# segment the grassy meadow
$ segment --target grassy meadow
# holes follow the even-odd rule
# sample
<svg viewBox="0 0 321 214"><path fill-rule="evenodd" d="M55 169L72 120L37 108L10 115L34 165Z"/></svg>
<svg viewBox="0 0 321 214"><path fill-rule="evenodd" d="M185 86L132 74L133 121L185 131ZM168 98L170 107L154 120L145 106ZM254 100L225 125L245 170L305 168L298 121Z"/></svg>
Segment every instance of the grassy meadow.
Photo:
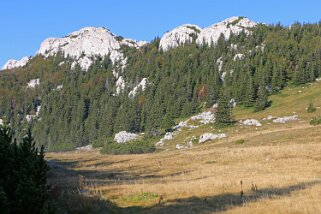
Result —
<svg viewBox="0 0 321 214"><path fill-rule="evenodd" d="M204 125L191 130L185 128L171 140L167 141L165 145L154 153L137 155L102 155L98 150L88 151L78 151L55 153L48 153L47 158L52 169L49 174L49 181L60 188L56 196L61 197L68 191L73 191L80 195L77 201L71 197L61 200L74 213L226 213L321 213L321 126L313 126L308 123L313 116L321 116L321 83L317 82L312 84L299 87L290 87L275 95L270 96L272 106L261 112L254 113L252 109L237 107L234 111L235 120L256 119L262 123L262 127L247 126L237 123L232 127L220 130L213 129L211 125ZM175 149L176 144L181 143L194 136L199 136L205 132L220 133L226 133L228 137L195 145L191 148L179 150ZM284 124L277 124L262 119L270 115L279 117L295 115L300 116L298 121L290 121ZM307 113L306 108L309 103L313 103L317 110L312 113ZM258 190L252 190L252 185L256 186Z"/></svg>

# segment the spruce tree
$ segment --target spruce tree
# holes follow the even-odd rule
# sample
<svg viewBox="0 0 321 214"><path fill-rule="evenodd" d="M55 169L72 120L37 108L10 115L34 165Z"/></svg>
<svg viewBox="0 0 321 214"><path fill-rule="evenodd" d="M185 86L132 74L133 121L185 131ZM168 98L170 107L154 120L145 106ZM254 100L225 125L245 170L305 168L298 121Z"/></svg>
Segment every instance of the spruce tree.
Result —
<svg viewBox="0 0 321 214"><path fill-rule="evenodd" d="M48 170L47 164L44 158L44 148L42 147L40 151L35 147L35 143L31 135L31 131L29 129L27 136L19 144L14 140L12 138L12 133L9 127L0 127L0 165L1 163L0 172L0 203L1 213L32 213L39 214L46 213L46 205L48 201L47 188L47 179L46 175Z"/></svg>
<svg viewBox="0 0 321 214"><path fill-rule="evenodd" d="M266 87L264 83L263 83L261 84L260 84L257 94L257 98L255 104L255 111L261 111L265 109L267 106L268 108L268 93Z"/></svg>
<svg viewBox="0 0 321 214"><path fill-rule="evenodd" d="M230 104L229 96L226 89L222 89L220 95L218 99L218 105L215 120L215 124L219 127L223 127L228 126L233 124L232 106Z"/></svg>
<svg viewBox="0 0 321 214"><path fill-rule="evenodd" d="M169 113L167 113L164 117L162 122L161 127L165 132L170 131L175 124L175 121L173 119L171 114Z"/></svg>

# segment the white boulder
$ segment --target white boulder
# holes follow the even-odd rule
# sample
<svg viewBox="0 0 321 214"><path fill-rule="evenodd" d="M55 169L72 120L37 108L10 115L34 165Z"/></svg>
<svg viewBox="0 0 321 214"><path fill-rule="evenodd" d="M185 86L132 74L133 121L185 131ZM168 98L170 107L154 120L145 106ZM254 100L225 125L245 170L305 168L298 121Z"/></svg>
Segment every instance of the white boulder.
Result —
<svg viewBox="0 0 321 214"><path fill-rule="evenodd" d="M238 47L238 45L236 44L231 44L231 50L235 50L236 51Z"/></svg>
<svg viewBox="0 0 321 214"><path fill-rule="evenodd" d="M165 140L169 140L173 139L174 135L172 132L167 132L163 138Z"/></svg>
<svg viewBox="0 0 321 214"><path fill-rule="evenodd" d="M269 115L269 117L268 115L265 119L264 117L263 120L271 120L277 118L274 116Z"/></svg>
<svg viewBox="0 0 321 214"><path fill-rule="evenodd" d="M233 98L231 99L230 100L229 104L230 106L231 107L235 108L237 104L236 100Z"/></svg>
<svg viewBox="0 0 321 214"><path fill-rule="evenodd" d="M40 79L38 78L39 79L34 79L30 80L27 84L27 88L35 88L35 86L40 85Z"/></svg>
<svg viewBox="0 0 321 214"><path fill-rule="evenodd" d="M242 124L250 126L257 126L258 127L263 125L257 120L255 119L247 119L243 121L241 121Z"/></svg>
<svg viewBox="0 0 321 214"><path fill-rule="evenodd" d="M200 123L204 124L208 124L214 122L215 118L214 114L210 111L206 111L208 112L203 112L197 115L191 117L191 120L200 120Z"/></svg>
<svg viewBox="0 0 321 214"><path fill-rule="evenodd" d="M81 151L91 151L93 149L92 145L86 145L88 146L77 147L76 150Z"/></svg>
<svg viewBox="0 0 321 214"><path fill-rule="evenodd" d="M36 111L35 114L31 115L32 114L27 114L25 118L26 118L26 120L28 123L32 121L32 120L37 118L39 115L41 108L40 104L39 106L36 107Z"/></svg>
<svg viewBox="0 0 321 214"><path fill-rule="evenodd" d="M233 59L233 61L240 60L244 59L244 54L241 54L239 53L235 55Z"/></svg>
<svg viewBox="0 0 321 214"><path fill-rule="evenodd" d="M176 144L176 149L180 150L178 149L184 149L185 147L184 146L180 144Z"/></svg>
<svg viewBox="0 0 321 214"><path fill-rule="evenodd" d="M201 135L199 139L199 143L201 143L205 142L209 140L212 140L224 138L227 136L225 133L216 134L210 133L205 133Z"/></svg>
<svg viewBox="0 0 321 214"><path fill-rule="evenodd" d="M163 146L165 143L165 141L163 137L161 140L160 138L160 142L159 140L155 145L156 146Z"/></svg>
<svg viewBox="0 0 321 214"><path fill-rule="evenodd" d="M123 143L135 140L138 138L138 135L133 133L125 132L127 131L120 131L122 132L117 132L119 133L115 134L114 140L118 143Z"/></svg>
<svg viewBox="0 0 321 214"><path fill-rule="evenodd" d="M275 123L285 123L289 121L294 121L298 120L298 115L295 115L291 116L279 117L275 119L274 118L272 122Z"/></svg>
<svg viewBox="0 0 321 214"><path fill-rule="evenodd" d="M60 91L59 90L63 89L64 86L62 85L58 85L56 89L56 90Z"/></svg>

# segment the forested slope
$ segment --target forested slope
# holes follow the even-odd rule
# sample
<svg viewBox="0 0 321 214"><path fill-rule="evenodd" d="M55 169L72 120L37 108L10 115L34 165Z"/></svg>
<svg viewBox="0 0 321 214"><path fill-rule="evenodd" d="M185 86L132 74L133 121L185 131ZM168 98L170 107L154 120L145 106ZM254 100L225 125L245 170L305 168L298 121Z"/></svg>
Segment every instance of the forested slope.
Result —
<svg viewBox="0 0 321 214"><path fill-rule="evenodd" d="M251 29L251 33L232 34L227 41L222 34L216 44L206 44L200 45L196 43L196 36L192 41L163 52L159 47L160 38L156 38L150 43L138 49L124 45L121 48L127 60L126 66L122 72L123 79L125 83L119 91L119 80L113 72L118 65L112 62L106 57L96 57L93 63L86 72L79 65L73 66L72 58L66 57L61 53L45 58L39 55L30 60L26 66L0 72L0 117L6 123L10 123L15 131L16 136L20 137L23 130L30 126L37 142L43 142L48 150L66 150L91 143L98 139L112 136L119 131L144 132L147 137L161 134L168 128L169 120L189 116L216 103L221 90L225 91L229 100L235 100L238 105L242 105L258 111L268 106L266 95L277 93L287 85L298 85L314 81L320 76L321 68L321 24L303 24L296 23L287 28L280 25L268 26L260 24ZM146 77L146 83L144 87L137 87L133 94L133 90L141 81ZM30 87L30 81L39 79L39 84Z"/></svg>

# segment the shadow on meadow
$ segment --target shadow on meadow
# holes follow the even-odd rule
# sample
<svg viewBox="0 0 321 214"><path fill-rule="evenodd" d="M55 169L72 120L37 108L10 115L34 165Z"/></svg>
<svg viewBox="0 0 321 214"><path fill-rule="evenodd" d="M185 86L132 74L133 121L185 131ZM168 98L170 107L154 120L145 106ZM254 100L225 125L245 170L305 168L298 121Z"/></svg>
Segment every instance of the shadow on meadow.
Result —
<svg viewBox="0 0 321 214"><path fill-rule="evenodd" d="M168 200L164 197L162 203L149 207L132 206L124 208L119 207L115 204L98 196L86 195L77 192L79 174L89 178L90 182L94 182L98 185L102 185L115 184L116 179L120 184L129 183L133 180L137 180L149 178L161 178L162 176L155 175L143 176L133 172L133 174L119 170L113 170L113 172L90 170L74 170L71 168L77 166L78 162L62 162L55 160L51 160L48 162L51 169L49 173L49 183L57 185L64 191L56 198L58 206L64 211L68 210L68 213L154 213L205 213L222 212L237 207L243 206L247 203L288 196L293 192L303 190L319 184L321 184L320 180L305 182L281 188L264 188L260 189L255 193L245 193L242 199L239 194L234 194L230 193L206 197L194 197L172 200ZM176 173L171 176L179 175L181 173ZM67 192L71 193L69 196Z"/></svg>

